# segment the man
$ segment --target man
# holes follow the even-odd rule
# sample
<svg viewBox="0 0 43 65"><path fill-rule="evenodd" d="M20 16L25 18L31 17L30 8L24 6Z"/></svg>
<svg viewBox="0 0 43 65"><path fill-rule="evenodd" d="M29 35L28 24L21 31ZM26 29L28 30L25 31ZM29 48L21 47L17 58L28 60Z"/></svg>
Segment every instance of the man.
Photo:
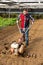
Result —
<svg viewBox="0 0 43 65"><path fill-rule="evenodd" d="M28 29L30 24L30 20L32 20L31 24L32 23L33 25L34 20L32 16L31 18L31 14L30 16L27 9L25 9L22 11L24 12L19 15L17 23L20 22L20 26L21 32L23 35L22 37L24 37L25 34L25 36L26 45L27 47L29 42L28 35L29 30ZM27 31L27 32L26 33L26 31Z"/></svg>

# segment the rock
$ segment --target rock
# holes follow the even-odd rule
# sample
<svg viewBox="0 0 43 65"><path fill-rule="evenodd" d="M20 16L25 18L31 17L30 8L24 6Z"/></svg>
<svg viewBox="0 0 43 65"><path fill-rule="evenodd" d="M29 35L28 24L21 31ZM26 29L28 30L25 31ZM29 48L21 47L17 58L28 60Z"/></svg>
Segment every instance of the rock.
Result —
<svg viewBox="0 0 43 65"><path fill-rule="evenodd" d="M30 58L28 57L37 58L37 55L33 53L33 54L28 53L28 56L26 57Z"/></svg>
<svg viewBox="0 0 43 65"><path fill-rule="evenodd" d="M28 53L27 58L31 57L31 55L32 54Z"/></svg>
<svg viewBox="0 0 43 65"><path fill-rule="evenodd" d="M37 58L37 55L33 53L32 56L32 57Z"/></svg>
<svg viewBox="0 0 43 65"><path fill-rule="evenodd" d="M6 50L4 50L3 49L2 54L6 54Z"/></svg>

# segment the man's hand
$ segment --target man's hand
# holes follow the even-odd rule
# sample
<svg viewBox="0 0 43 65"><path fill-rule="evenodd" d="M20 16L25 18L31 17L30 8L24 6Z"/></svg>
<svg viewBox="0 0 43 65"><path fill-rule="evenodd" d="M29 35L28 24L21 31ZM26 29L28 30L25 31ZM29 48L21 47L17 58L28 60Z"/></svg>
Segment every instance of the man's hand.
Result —
<svg viewBox="0 0 43 65"><path fill-rule="evenodd" d="M33 24L34 23L31 19L30 22L30 24Z"/></svg>
<svg viewBox="0 0 43 65"><path fill-rule="evenodd" d="M16 21L17 23L21 22L21 19L20 19Z"/></svg>
<svg viewBox="0 0 43 65"><path fill-rule="evenodd" d="M33 25L33 22L32 23Z"/></svg>
<svg viewBox="0 0 43 65"><path fill-rule="evenodd" d="M16 23L20 22L18 21L17 19Z"/></svg>
<svg viewBox="0 0 43 65"><path fill-rule="evenodd" d="M25 32L25 28L23 28L24 33Z"/></svg>

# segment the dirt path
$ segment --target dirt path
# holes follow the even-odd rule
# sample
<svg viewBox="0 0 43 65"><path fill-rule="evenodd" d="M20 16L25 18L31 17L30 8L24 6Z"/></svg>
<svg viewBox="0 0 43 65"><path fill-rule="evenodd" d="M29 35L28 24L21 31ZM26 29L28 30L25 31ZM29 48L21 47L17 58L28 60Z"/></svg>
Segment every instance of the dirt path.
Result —
<svg viewBox="0 0 43 65"><path fill-rule="evenodd" d="M8 54L7 56L6 52L7 52L9 48L11 43L12 43L12 41L16 40L17 41L20 35L18 29L16 25L14 26L9 26L6 28L2 30L0 30L0 65L43 65L43 20L39 19L41 20L36 20L32 26L32 27L29 33L30 33L29 36L30 39L29 46L27 49L26 53L27 55L27 52L31 54L31 56L29 58L25 57L16 57L13 55ZM5 54L2 53L3 51L4 53ZM7 50L6 48L7 46Z"/></svg>

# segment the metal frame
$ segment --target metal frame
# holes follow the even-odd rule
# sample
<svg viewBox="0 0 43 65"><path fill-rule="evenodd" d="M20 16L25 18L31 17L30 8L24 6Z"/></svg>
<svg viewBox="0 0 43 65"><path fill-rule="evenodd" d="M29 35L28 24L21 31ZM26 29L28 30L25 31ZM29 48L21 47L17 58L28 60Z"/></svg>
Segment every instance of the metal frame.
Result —
<svg viewBox="0 0 43 65"><path fill-rule="evenodd" d="M4 8L9 9L9 16L10 18L10 13L18 13L16 12L10 12L10 10L14 8L15 9L16 8L17 9L30 8L35 9L40 8L38 9L43 8L43 3L35 2L31 3L33 2L16 2L10 1L12 2L0 2L0 8ZM34 13L37 14L39 12ZM22 12L17 12L20 13ZM3 11L2 13L4 13ZM7 11L6 13L8 13ZM41 13L43 13L42 11ZM0 13L1 13L1 12L0 11Z"/></svg>

